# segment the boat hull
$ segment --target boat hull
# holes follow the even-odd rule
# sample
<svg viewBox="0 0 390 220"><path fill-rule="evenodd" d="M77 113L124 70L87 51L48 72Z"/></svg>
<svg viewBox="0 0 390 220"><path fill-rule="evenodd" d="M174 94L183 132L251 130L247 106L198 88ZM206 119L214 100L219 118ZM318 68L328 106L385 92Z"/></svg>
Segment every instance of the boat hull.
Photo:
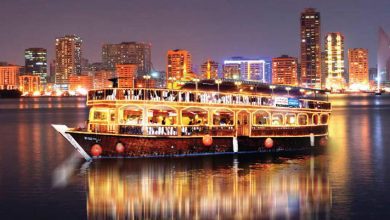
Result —
<svg viewBox="0 0 390 220"><path fill-rule="evenodd" d="M328 134L314 136L284 137L272 137L272 141L266 141L267 137L251 137L241 136L237 137L237 144L234 144L235 141L233 137L213 137L211 146L206 146L203 142L203 137L166 137L132 136L124 135L102 134L90 133L86 132L68 131L67 133L72 136L75 141L80 145L87 154L94 158L111 158L126 157L130 158L145 157L183 156L192 156L208 154L248 153L265 152L280 152L303 151L322 148L327 145ZM92 152L92 147L98 145L102 150L97 154Z"/></svg>

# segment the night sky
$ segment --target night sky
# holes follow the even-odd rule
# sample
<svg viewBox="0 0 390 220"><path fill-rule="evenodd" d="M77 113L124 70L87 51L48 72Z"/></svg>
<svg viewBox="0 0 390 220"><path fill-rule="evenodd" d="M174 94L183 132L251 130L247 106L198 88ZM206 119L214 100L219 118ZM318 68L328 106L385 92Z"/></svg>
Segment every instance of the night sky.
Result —
<svg viewBox="0 0 390 220"><path fill-rule="evenodd" d="M83 40L83 56L93 62L101 62L101 47L103 43L119 43L123 41L152 42L152 60L156 70L165 70L166 50L179 48L186 49L192 53L195 71L199 70L200 63L205 59L210 58L220 62L224 59L233 56L258 57L265 56L274 57L283 54L299 57L299 22L300 12L307 7L317 8L321 13L322 45L324 35L328 32L342 32L345 36L346 48L361 47L369 49L371 68L376 64L377 30L380 25L390 33L390 0L226 0L90 0L0 0L0 61L24 65L24 49L31 47L42 47L48 49L49 59L53 59L55 38L67 34L78 34Z"/></svg>

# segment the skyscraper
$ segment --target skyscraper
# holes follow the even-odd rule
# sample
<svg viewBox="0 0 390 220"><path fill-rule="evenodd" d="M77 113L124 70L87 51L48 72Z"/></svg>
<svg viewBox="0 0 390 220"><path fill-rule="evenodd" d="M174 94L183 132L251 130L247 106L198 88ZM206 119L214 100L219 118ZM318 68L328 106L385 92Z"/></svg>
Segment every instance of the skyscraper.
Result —
<svg viewBox="0 0 390 220"><path fill-rule="evenodd" d="M201 66L202 77L205 79L214 79L218 78L218 70L219 66L218 62L211 60L206 60Z"/></svg>
<svg viewBox="0 0 390 220"><path fill-rule="evenodd" d="M25 73L28 75L34 75L39 76L40 80L40 84L43 85L47 83L47 50L43 48L30 48L25 50Z"/></svg>
<svg viewBox="0 0 390 220"><path fill-rule="evenodd" d="M151 72L151 65L152 67L151 58L151 43L127 42L123 42L119 44L104 44L102 48L102 60L104 67L108 70L115 70L116 64L137 64L137 76L149 75Z"/></svg>
<svg viewBox="0 0 390 220"><path fill-rule="evenodd" d="M301 31L300 33L301 47L301 85L305 87L317 88L321 88L321 52L320 19L320 13L312 8L307 8L301 13L300 22Z"/></svg>
<svg viewBox="0 0 390 220"><path fill-rule="evenodd" d="M286 55L282 55L281 57L273 58L272 61L273 64L272 69L272 83L274 84L278 84L296 86L298 85L297 76L297 58L293 57L290 57Z"/></svg>
<svg viewBox="0 0 390 220"><path fill-rule="evenodd" d="M60 88L64 89L68 89L69 81L69 76L72 74L81 75L81 57L82 53L81 48L82 41L81 38L75 35L67 35L56 39L55 58L56 56L56 73L55 82Z"/></svg>
<svg viewBox="0 0 390 220"><path fill-rule="evenodd" d="M353 48L348 50L349 75L349 86L352 87L361 88L366 87L364 88L368 89L369 84L368 51L367 49L359 48Z"/></svg>
<svg viewBox="0 0 390 220"><path fill-rule="evenodd" d="M326 88L334 90L340 90L345 88L346 80L345 80L344 49L344 36L338 32L333 33L328 33L325 38L325 64L326 72L325 70L326 76Z"/></svg>
<svg viewBox="0 0 390 220"><path fill-rule="evenodd" d="M265 73L265 60L259 59L248 59L241 57L234 57L232 58L224 61L223 70L224 74L224 78L230 79L253 80L259 81L266 82Z"/></svg>
<svg viewBox="0 0 390 220"><path fill-rule="evenodd" d="M381 28L380 27L378 34L378 42L377 61L378 75L380 82L386 81L390 81L390 36Z"/></svg>
<svg viewBox="0 0 390 220"><path fill-rule="evenodd" d="M169 77L173 77L177 79L183 79L181 78L187 79L191 78L193 76L192 73L192 58L190 53L186 50L177 49L175 50L169 50L167 54L167 73L166 71L167 76L166 79L169 79Z"/></svg>

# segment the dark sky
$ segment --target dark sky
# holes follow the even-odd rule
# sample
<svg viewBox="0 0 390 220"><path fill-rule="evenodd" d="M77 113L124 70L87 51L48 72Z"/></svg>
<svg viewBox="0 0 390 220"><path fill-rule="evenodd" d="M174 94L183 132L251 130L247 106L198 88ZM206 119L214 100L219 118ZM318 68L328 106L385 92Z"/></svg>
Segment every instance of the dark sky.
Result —
<svg viewBox="0 0 390 220"><path fill-rule="evenodd" d="M203 60L210 58L220 61L231 56L259 57L264 56L274 57L283 54L298 56L299 52L299 14L305 7L315 7L321 12L322 26L322 39L326 32L341 32L345 34L346 48L357 47L368 48L370 53L370 66L375 66L376 58L377 30L380 25L390 33L390 0L227 0L89 0L1 0L0 7L0 60L18 64L24 64L23 56L24 50L29 47L43 47L48 49L49 59L53 58L55 37L67 34L77 34L83 38L83 55L91 61L101 61L101 44L106 43L118 43L124 41L140 41L152 43L152 59L155 68L159 70L165 69L165 54L168 49L184 48L190 51L193 56L195 71Z"/></svg>

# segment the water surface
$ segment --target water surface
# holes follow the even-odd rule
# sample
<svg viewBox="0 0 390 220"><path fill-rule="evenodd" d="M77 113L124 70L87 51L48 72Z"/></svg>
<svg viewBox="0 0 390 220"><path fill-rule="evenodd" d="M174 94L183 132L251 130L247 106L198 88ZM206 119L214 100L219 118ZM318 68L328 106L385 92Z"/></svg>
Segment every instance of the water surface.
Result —
<svg viewBox="0 0 390 220"><path fill-rule="evenodd" d="M285 218L296 219L316 218L320 219L381 218L390 217L390 191L389 187L390 145L390 96L385 95L378 97L367 95L363 96L336 96L330 98L334 105L331 119L329 147L326 152L316 155L233 155L181 158L114 160L101 160L86 164L70 145L50 127L51 123L62 123L72 126L83 126L87 117L88 111L85 106L85 98L25 98L18 100L0 100L0 219L19 219L23 218L44 219L100 219L104 218L117 219L189 219L193 218L208 219L281 219Z"/></svg>

